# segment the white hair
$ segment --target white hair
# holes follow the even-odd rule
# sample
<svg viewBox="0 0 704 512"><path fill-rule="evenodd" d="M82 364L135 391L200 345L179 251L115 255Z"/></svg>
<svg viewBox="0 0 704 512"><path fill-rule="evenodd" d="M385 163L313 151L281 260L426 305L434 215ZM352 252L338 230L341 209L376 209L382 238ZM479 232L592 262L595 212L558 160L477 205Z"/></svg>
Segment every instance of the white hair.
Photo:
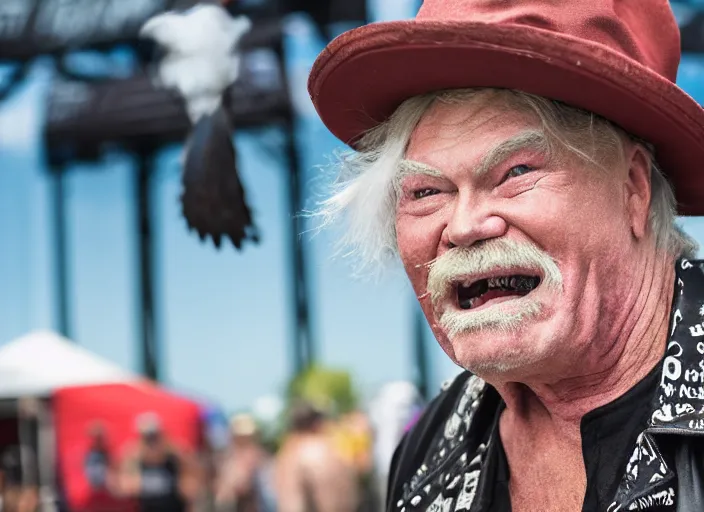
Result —
<svg viewBox="0 0 704 512"><path fill-rule="evenodd" d="M410 98L400 105L389 119L366 133L360 140L357 151L350 151L340 154L336 166L338 173L332 196L322 202L318 213L322 218L322 225L327 226L342 218L346 221L345 231L340 243L347 253L356 255L363 267L376 268L398 258L395 223L398 192L395 181L412 133L423 115L436 102L464 102L471 99L485 102L501 102L513 108L534 114L541 120L551 150L560 149L605 169L604 161L623 155L623 142L628 139L643 146L651 160L651 199L649 217L649 227L661 252L672 257L693 257L697 250L697 243L676 224L676 199L671 185L657 165L652 146L629 135L612 123L592 113L580 110L555 101L518 91L502 89L460 89L433 93Z"/></svg>

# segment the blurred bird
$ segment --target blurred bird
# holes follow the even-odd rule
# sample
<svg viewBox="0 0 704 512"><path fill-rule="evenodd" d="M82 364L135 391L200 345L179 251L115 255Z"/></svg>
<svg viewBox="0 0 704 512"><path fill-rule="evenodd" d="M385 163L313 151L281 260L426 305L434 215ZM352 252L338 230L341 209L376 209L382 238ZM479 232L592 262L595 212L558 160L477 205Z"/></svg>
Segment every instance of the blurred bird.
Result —
<svg viewBox="0 0 704 512"><path fill-rule="evenodd" d="M242 36L251 29L251 21L246 16L232 17L219 5L201 4L181 13L169 12L157 15L145 23L140 32L141 37L152 39L166 53L157 66L157 86L176 91L184 101L192 127L185 149L181 199L184 216L190 229L196 229L202 241L209 235L219 249L223 236L228 236L239 250L246 239L258 242L259 238L238 173L236 154L232 140L233 124L223 105L223 97L231 85L239 78L240 56L237 48Z"/></svg>

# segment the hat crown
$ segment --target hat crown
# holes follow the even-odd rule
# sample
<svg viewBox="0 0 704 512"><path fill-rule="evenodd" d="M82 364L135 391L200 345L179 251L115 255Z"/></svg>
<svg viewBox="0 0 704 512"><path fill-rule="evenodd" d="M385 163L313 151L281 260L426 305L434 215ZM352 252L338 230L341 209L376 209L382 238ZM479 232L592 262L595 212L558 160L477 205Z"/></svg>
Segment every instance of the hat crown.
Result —
<svg viewBox="0 0 704 512"><path fill-rule="evenodd" d="M425 0L416 17L416 21L463 22L475 22L502 25L521 25L555 32L604 45L643 64L674 83L676 79L680 56L680 35L678 26L668 0Z"/></svg>

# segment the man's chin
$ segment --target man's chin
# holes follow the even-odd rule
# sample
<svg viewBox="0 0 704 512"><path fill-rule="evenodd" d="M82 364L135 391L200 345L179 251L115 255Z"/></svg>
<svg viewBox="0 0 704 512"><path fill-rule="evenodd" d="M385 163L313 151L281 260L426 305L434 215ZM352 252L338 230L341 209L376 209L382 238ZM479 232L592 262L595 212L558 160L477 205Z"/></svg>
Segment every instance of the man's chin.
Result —
<svg viewBox="0 0 704 512"><path fill-rule="evenodd" d="M444 313L439 324L447 341L452 348L453 358L460 366L482 377L522 374L522 369L529 370L536 364L543 360L536 344L537 333L533 332L540 309L536 303L535 307L525 308L518 312L501 312L486 310L490 314L468 313L454 311Z"/></svg>
<svg viewBox="0 0 704 512"><path fill-rule="evenodd" d="M496 380L516 380L525 375L531 374L541 359L532 354L517 351L512 353L508 352L493 357L489 354L482 358L482 355L470 355L464 356L461 352L458 356L458 361L462 367L490 382Z"/></svg>
<svg viewBox="0 0 704 512"><path fill-rule="evenodd" d="M506 347L500 352L493 350L474 350L454 344L455 362L461 367L494 385L500 382L522 382L541 372L544 368L546 361L545 355L529 347Z"/></svg>

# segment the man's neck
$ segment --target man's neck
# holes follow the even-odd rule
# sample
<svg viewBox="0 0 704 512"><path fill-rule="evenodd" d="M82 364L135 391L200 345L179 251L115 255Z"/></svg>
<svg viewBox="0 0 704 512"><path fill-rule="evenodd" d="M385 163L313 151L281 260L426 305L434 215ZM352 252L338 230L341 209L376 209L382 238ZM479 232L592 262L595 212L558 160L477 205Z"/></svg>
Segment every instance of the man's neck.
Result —
<svg viewBox="0 0 704 512"><path fill-rule="evenodd" d="M625 295L620 314L606 322L611 326L607 340L596 340L587 346L599 347L600 352L596 355L585 354L579 358L575 374L546 383L539 380L535 381L500 383L494 385L507 405L506 413L514 419L516 426L540 423L544 425L552 423L557 432L578 434L580 421L585 414L614 400L624 394L647 375L662 360L668 329L668 323L674 284L674 266L672 262L661 257L653 256L633 263L641 269L629 293Z"/></svg>
<svg viewBox="0 0 704 512"><path fill-rule="evenodd" d="M504 383L495 386L507 404L500 421L499 432L511 472L510 492L513 509L519 512L535 510L575 510L581 508L586 487L586 475L583 457L580 424L585 414L614 400L625 393L645 377L660 361L664 354L674 282L674 266L671 262L656 259L632 262L641 270L625 297L620 315L608 320L612 336L603 343L606 337L603 333L588 346L600 347L598 355L587 354L579 358L580 370L575 375L555 380L548 384L542 382ZM552 503L555 508L545 509L545 503ZM541 484L547 481L555 484L547 487Z"/></svg>

